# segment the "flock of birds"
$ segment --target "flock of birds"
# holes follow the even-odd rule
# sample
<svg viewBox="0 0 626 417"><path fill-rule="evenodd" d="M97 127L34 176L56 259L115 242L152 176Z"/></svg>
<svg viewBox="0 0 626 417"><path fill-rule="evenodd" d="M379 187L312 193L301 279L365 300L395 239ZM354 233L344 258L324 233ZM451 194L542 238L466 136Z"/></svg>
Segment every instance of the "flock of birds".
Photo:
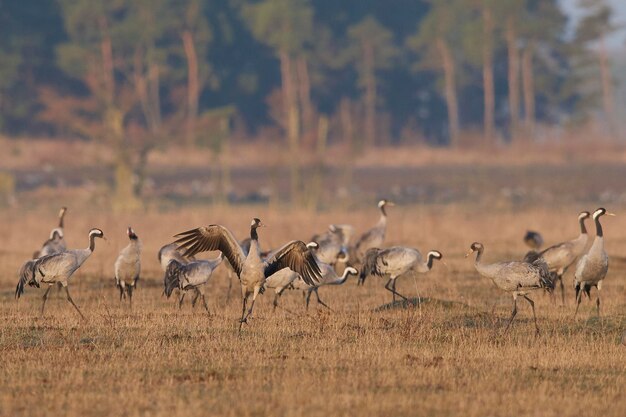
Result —
<svg viewBox="0 0 626 417"><path fill-rule="evenodd" d="M394 204L382 199L378 204L380 220L351 245L354 228L346 224L331 225L324 233L314 236L309 243L294 239L275 251L263 251L259 244L258 230L265 225L257 218L252 219L249 238L238 241L230 230L221 225L203 226L177 234L175 241L159 249L158 258L164 272L164 294L169 298L176 290L180 309L187 293L193 293L192 306L200 299L209 314L204 288L215 269L223 264L238 277L242 296L242 310L239 329L251 317L257 297L268 289L274 290L274 309L285 289L302 290L308 307L311 295L315 293L318 303L329 308L319 297L318 290L321 286L341 285L351 276L358 276L358 284L363 284L367 276L389 277L384 288L391 292L394 303L397 296L407 302L407 298L396 290L396 278L411 273L426 273L431 270L435 261L443 258L442 252L430 250L425 257L417 249L401 246L383 248L387 225L387 208ZM475 253L474 265L479 274L492 280L495 285L513 296L513 309L504 332L508 330L517 313L517 299L522 296L531 306L536 330L539 334L533 299L528 296L530 292L542 289L552 293L558 281L564 302L563 274L575 263L574 283L577 314L583 293L589 297L593 286L597 289L596 307L600 315L600 290L608 269L608 257L604 248L603 231L600 221L602 215L614 215L599 207L594 213L582 212L578 215L580 234L575 239L559 243L542 250L543 239L538 232L528 231L523 239L532 249L522 260L487 264L482 261L484 246L478 242L472 243L466 257ZM94 251L96 238L105 239L103 231L95 227L88 232L89 246L84 249L67 249L64 237L64 218L67 210L64 206L59 213L59 222L39 251L20 268L15 297L19 299L26 285L37 287L47 285L41 308L42 316L51 287L57 285L64 289L69 303L85 318L68 291L68 281ZM140 278L142 244L134 229L127 227L129 243L120 253L114 264L116 286L119 290L120 302L127 297L132 307L132 296ZM591 217L595 223L596 235L590 247L585 221ZM220 251L218 258L207 260L196 259L195 255L206 251ZM335 272L343 266L342 274Z"/></svg>

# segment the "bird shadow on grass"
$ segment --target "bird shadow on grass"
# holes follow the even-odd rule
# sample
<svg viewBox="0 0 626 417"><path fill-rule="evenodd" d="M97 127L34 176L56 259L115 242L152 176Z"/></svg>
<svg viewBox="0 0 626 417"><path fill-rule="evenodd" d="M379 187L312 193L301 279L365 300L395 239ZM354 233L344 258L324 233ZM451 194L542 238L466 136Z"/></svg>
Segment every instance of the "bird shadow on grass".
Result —
<svg viewBox="0 0 626 417"><path fill-rule="evenodd" d="M420 307L423 305L427 305L449 309L458 308L469 309L470 307L462 302L436 299L425 297L413 297L406 300L398 300L390 303L384 304L372 309L373 312L377 312L401 309L406 309Z"/></svg>

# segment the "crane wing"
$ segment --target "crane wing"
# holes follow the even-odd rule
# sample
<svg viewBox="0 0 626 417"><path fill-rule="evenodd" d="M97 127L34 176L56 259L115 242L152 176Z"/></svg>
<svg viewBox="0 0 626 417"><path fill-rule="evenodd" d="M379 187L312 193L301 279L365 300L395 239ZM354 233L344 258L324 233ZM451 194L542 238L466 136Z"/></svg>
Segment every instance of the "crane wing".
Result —
<svg viewBox="0 0 626 417"><path fill-rule="evenodd" d="M278 271L284 268L289 268L300 275L305 282L310 285L314 285L321 280L321 271L313 254L307 247L305 243L301 241L291 241L270 256L266 261L266 265L264 273L266 278Z"/></svg>
<svg viewBox="0 0 626 417"><path fill-rule="evenodd" d="M200 252L218 250L222 252L229 262L239 277L242 270L246 257L241 247L231 232L226 227L219 225L210 225L201 227L177 234L178 239L173 242L181 248L186 248L182 255L186 257L192 256Z"/></svg>

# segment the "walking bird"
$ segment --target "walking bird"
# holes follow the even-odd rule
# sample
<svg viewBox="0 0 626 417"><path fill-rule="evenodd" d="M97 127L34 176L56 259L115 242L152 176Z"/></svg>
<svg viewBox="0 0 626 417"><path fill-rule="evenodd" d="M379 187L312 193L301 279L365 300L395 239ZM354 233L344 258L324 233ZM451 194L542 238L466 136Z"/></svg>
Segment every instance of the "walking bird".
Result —
<svg viewBox="0 0 626 417"><path fill-rule="evenodd" d="M33 258L36 259L48 255L61 252L66 250L66 244L64 238L64 217L67 210L67 207L62 207L59 212L59 222L57 227L51 230L49 239L44 242L41 249L33 254Z"/></svg>
<svg viewBox="0 0 626 417"><path fill-rule="evenodd" d="M165 295L169 298L176 287L180 290L179 303L179 309L181 308L185 296L188 291L193 291L195 294L192 300L192 307L195 307L196 301L200 297L208 314L210 314L205 295L205 286L209 280L214 270L222 263L223 255L220 253L219 257L213 260L202 260L192 261L182 265L178 260L174 259L169 263L165 274Z"/></svg>
<svg viewBox="0 0 626 417"><path fill-rule="evenodd" d="M580 305L583 291L590 299L590 291L592 287L597 287L597 295L596 304L598 315L600 315L600 292L603 281L608 271L609 261L608 256L604 248L604 241L603 230L600 221L600 217L604 215L615 216L615 214L607 212L605 208L598 208L593 214L593 218L596 228L596 236L591 246L586 254L581 257L577 265L574 277L574 284L577 306L576 304L575 317Z"/></svg>
<svg viewBox="0 0 626 417"><path fill-rule="evenodd" d="M353 252L350 257L352 262L359 264L364 261L366 252L371 248L383 247L382 246L384 242L387 224L387 216L385 208L388 206L394 206L395 204L384 199L379 201L378 206L381 212L381 213L378 223L372 228L366 232L359 238L354 247Z"/></svg>
<svg viewBox="0 0 626 417"><path fill-rule="evenodd" d="M35 260L30 260L25 263L20 270L20 276L16 289L15 296L18 300L24 291L25 284L39 288L41 284L49 284L48 288L44 293L41 313L43 316L46 301L50 290L55 283L60 283L65 290L67 295L67 299L74 307L84 320L85 317L71 298L68 288L68 283L69 279L73 274L89 257L93 252L95 248L95 238L105 238L102 230L95 228L90 230L89 235L89 246L85 249L74 249L55 254L45 256Z"/></svg>
<svg viewBox="0 0 626 417"><path fill-rule="evenodd" d="M319 287L326 285L342 285L350 275L357 275L358 271L352 267L346 267L341 276L338 276L333 266L323 262L315 256L316 261L321 273L321 278L316 284L309 284L298 274L288 268L283 269L277 272L266 279L265 287L274 289L275 293L275 297L273 303L275 309L278 305L278 301L285 289L302 290L306 298L306 307L308 310L311 294L315 292L318 303L329 309L331 308L320 299L318 292ZM306 245L310 249L316 249L318 245L316 242L311 242Z"/></svg>
<svg viewBox="0 0 626 417"><path fill-rule="evenodd" d="M197 228L176 235L177 239L174 243L186 249L182 255L187 256L194 255L200 252L214 250L220 250L228 260L240 280L243 302L240 330L252 313L255 301L259 293L263 290L263 286L267 277L284 268L288 267L302 276L307 283L314 284L321 279L319 268L313 255L303 242L295 240L288 243L264 260L260 257L257 229L263 225L258 218L254 218L251 223L250 233L251 243L249 253L246 255L230 230L220 225L211 225ZM252 301L247 314L246 309L248 299L252 294Z"/></svg>
<svg viewBox="0 0 626 417"><path fill-rule="evenodd" d="M505 330L507 332L517 313L517 297L521 296L528 301L531 306L537 335L540 331L537 322L535 311L534 302L526 295L531 291L539 289L544 289L551 291L554 287L554 283L551 275L548 270L548 266L542 258L537 259L531 263L523 261L512 261L489 264L482 263L482 258L484 247L481 243L473 242L466 256L467 257L473 253L477 253L474 263L474 265L479 274L490 279L500 289L512 294L514 303L512 313Z"/></svg>
<svg viewBox="0 0 626 417"><path fill-rule="evenodd" d="M120 253L114 264L116 285L120 292L120 301L128 295L129 302L132 307L132 295L140 276L141 264L141 252L142 246L141 242L133 229L129 226L127 230L127 234L129 239L129 243Z"/></svg>
<svg viewBox="0 0 626 417"><path fill-rule="evenodd" d="M408 302L408 298L397 292L395 288L396 284L396 279L400 276L410 271L413 272L425 273L431 270L435 259L441 260L443 256L440 252L435 250L429 251L425 262L419 250L413 248L397 246L385 249L372 248L367 251L359 279L362 285L368 275L372 275L383 276L387 275L391 276L384 287L393 294L394 303L396 295Z"/></svg>
<svg viewBox="0 0 626 417"><path fill-rule="evenodd" d="M578 214L578 220L580 228L580 233L578 237L574 239L556 244L547 248L539 253L538 256L542 257L547 264L550 272L555 274L555 281L559 282L563 304L565 303L564 288L562 277L569 267L584 253L588 240L588 234L585 225L585 220L590 217L590 212L584 211Z"/></svg>

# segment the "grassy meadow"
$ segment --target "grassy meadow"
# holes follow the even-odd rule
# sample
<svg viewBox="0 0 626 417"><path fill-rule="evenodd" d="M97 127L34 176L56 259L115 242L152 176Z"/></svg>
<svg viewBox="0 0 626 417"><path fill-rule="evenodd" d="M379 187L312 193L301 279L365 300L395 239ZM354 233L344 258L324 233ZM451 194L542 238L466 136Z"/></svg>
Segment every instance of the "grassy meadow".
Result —
<svg viewBox="0 0 626 417"><path fill-rule="evenodd" d="M236 280L228 300L228 275L222 266L214 274L207 290L210 318L199 305L192 309L187 297L181 311L174 300L162 297L162 272L155 256L160 246L170 241L173 234L201 224L221 223L230 227L238 237L246 236L250 217L260 217L269 227L260 230L261 245L270 248L292 238L306 239L331 223L352 223L360 232L377 221L378 213L374 204L349 211L293 211L257 206L189 208L169 211L150 210L130 215L114 214L89 206L70 208L66 218L66 239L70 248L87 246L87 231L94 225L103 229L109 241L98 240L95 253L70 281L71 294L88 319L83 322L60 292L53 291L43 318L38 314L44 289L28 288L19 303L14 300L17 268L38 248L56 221L54 207L3 211L0 245L0 351L0 414L8 416L68 415L72 416L287 415L437 415L496 416L519 415L566 416L590 415L623 416L626 412L626 347L620 343L626 324L626 259L620 258L626 251L626 215L605 219L605 234L611 265L603 290L603 316L598 320L593 303L585 300L575 321L571 271L566 276L566 306L553 302L547 294L533 293L542 334L535 339L530 307L521 299L518 315L508 335L501 335L512 306L512 299L476 273L471 260L463 257L473 240L484 242L486 262L522 257L526 250L521 238L527 227L541 231L549 243L577 236L576 217L580 206L509 209L481 206L399 206L389 209L388 243L443 251L445 264L437 262L430 274L398 278L398 290L410 297L420 296L425 300L419 307L387 308L392 295L383 288L385 280L371 276L361 288L353 277L342 286L319 289L331 312L313 302L307 313L300 293L286 291L276 312L272 310L273 291L269 290L257 300L254 317L240 335L237 331L241 302ZM131 224L143 242L143 272L132 310L119 300L113 277L113 264L119 250L127 244L125 228Z"/></svg>

